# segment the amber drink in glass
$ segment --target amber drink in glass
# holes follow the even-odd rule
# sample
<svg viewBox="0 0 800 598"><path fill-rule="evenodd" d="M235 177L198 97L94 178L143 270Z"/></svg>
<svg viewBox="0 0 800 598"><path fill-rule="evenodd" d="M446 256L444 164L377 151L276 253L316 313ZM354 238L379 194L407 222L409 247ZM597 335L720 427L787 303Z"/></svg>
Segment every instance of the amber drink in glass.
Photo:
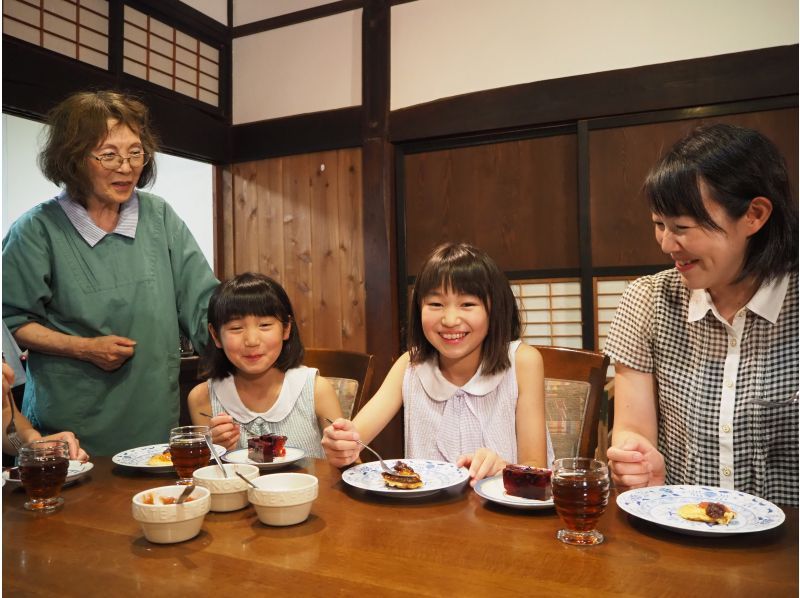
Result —
<svg viewBox="0 0 800 598"><path fill-rule="evenodd" d="M566 527L557 532L558 539L567 544L584 545L595 545L603 542L604 536L594 528L607 507L609 495L609 478L607 466L601 461L585 458L565 458L554 461L552 483L553 498L556 510Z"/></svg>
<svg viewBox="0 0 800 598"><path fill-rule="evenodd" d="M28 498L24 505L25 509L46 513L54 511L63 505L64 499L60 496L61 488L65 482L69 465L69 447L67 442L62 440L36 440L19 449L19 462L20 480Z"/></svg>
<svg viewBox="0 0 800 598"><path fill-rule="evenodd" d="M179 479L178 484L191 484L193 474L195 470L208 465L211 455L210 450L204 437L209 431L208 426L182 426L171 429L169 443L172 462Z"/></svg>

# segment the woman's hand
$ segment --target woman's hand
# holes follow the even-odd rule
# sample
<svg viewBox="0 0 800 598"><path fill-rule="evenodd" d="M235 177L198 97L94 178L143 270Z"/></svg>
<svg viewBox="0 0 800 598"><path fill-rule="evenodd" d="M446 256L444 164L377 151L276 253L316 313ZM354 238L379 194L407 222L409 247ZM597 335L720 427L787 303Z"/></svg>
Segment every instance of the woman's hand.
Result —
<svg viewBox="0 0 800 598"><path fill-rule="evenodd" d="M234 422L233 417L228 414L224 413L211 418L209 424L213 443L223 446L227 450L235 449L238 444L240 436L240 426Z"/></svg>
<svg viewBox="0 0 800 598"><path fill-rule="evenodd" d="M359 435L354 426L352 421L341 418L339 418L323 430L322 446L325 451L328 461L333 465L337 467L344 467L351 464L357 460L360 454L361 446L355 441L359 439Z"/></svg>
<svg viewBox="0 0 800 598"><path fill-rule="evenodd" d="M73 460L78 460L83 463L87 462L89 459L89 455L80 446L79 439L71 432L66 431L42 437L42 440L63 440L67 442L69 446L69 458Z"/></svg>
<svg viewBox="0 0 800 598"><path fill-rule="evenodd" d="M471 480L470 485L474 487L479 480L494 475L502 470L508 464L499 455L490 449L483 447L478 449L475 453L462 455L458 459L456 465L459 467L468 467Z"/></svg>
<svg viewBox="0 0 800 598"><path fill-rule="evenodd" d="M123 365L128 359L134 355L136 341L124 337L113 335L85 339L86 345L83 357L85 361L87 361L105 371L114 371Z"/></svg>
<svg viewBox="0 0 800 598"><path fill-rule="evenodd" d="M611 446L607 451L608 463L612 473L612 479L616 487L621 490L652 486L664 485L665 479L665 464L663 456L654 446L643 438L634 436L628 436L620 447Z"/></svg>

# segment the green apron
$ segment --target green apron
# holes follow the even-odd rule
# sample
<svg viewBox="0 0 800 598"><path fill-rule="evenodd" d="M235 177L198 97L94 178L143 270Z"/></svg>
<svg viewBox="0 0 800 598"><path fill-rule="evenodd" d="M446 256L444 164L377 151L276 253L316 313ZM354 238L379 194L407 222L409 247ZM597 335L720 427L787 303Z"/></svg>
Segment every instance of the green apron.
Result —
<svg viewBox="0 0 800 598"><path fill-rule="evenodd" d="M12 331L30 321L67 334L85 337L117 335L136 340L135 354L118 369L109 373L83 360L31 352L28 360L29 376L22 409L36 428L45 434L65 430L73 431L90 455L111 455L128 448L167 441L170 428L177 425L179 412L179 329L200 349L207 343L206 315L209 296L218 283L190 231L165 201L151 194L138 192L140 205L135 239L110 233L92 249L77 232L55 199L45 202L26 213L12 227L3 243L3 319Z"/></svg>

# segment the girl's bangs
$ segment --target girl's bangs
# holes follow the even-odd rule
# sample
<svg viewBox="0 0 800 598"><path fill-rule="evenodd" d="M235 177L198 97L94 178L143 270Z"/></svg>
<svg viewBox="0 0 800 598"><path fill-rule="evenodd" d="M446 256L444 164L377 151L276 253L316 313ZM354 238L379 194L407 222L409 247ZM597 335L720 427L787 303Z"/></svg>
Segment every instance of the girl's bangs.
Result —
<svg viewBox="0 0 800 598"><path fill-rule="evenodd" d="M236 318L247 316L265 317L270 316L275 317L284 322L288 319L288 315L277 297L264 284L244 290L240 289L234 292L221 294L217 302L215 312L218 327Z"/></svg>
<svg viewBox="0 0 800 598"><path fill-rule="evenodd" d="M478 296L484 304L488 306L489 294L489 275L475 261L471 256L463 256L455 259L438 261L419 274L417 285L417 293L420 300L427 295L439 289L446 291L451 290L457 293Z"/></svg>

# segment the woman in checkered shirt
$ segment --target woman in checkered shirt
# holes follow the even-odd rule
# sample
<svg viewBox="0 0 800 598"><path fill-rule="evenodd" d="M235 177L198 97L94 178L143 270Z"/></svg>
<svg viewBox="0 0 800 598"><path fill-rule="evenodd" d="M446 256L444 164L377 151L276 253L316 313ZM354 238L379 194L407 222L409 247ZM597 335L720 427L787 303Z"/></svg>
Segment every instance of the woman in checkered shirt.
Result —
<svg viewBox="0 0 800 598"><path fill-rule="evenodd" d="M783 504L798 504L798 244L796 207L792 199L786 165L775 146L759 132L730 125L719 124L696 129L672 148L649 173L644 188L649 201L657 243L675 261L675 268L639 279L626 290L612 324L605 351L615 362L615 416L612 444L607 453L617 487L638 487L665 484L697 484L740 490Z"/></svg>

